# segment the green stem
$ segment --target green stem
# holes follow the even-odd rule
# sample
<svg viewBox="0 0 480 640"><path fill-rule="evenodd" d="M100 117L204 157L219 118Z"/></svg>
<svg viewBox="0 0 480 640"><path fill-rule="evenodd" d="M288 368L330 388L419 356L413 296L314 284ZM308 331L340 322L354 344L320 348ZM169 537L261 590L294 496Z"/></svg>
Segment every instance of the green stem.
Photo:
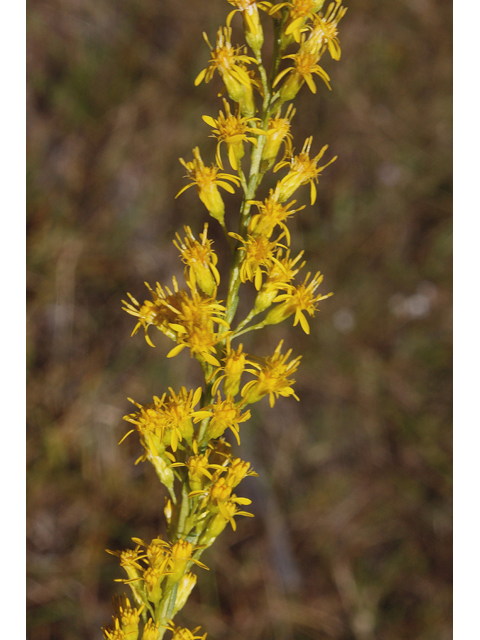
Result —
<svg viewBox="0 0 480 640"><path fill-rule="evenodd" d="M265 321L262 321L262 322L256 325L249 327L238 332L235 332L231 339L236 338L250 331L261 329L265 326Z"/></svg>
<svg viewBox="0 0 480 640"><path fill-rule="evenodd" d="M184 532L185 522L188 516L189 509L189 505L188 488L187 480L186 477L182 485L182 499L181 508L179 514L175 535L176 540L183 538Z"/></svg>
<svg viewBox="0 0 480 640"><path fill-rule="evenodd" d="M238 331L239 331L245 327L257 314L258 316L258 312L256 312L254 308L252 310L245 319L241 322L239 324L236 328L232 337L236 337L238 335Z"/></svg>

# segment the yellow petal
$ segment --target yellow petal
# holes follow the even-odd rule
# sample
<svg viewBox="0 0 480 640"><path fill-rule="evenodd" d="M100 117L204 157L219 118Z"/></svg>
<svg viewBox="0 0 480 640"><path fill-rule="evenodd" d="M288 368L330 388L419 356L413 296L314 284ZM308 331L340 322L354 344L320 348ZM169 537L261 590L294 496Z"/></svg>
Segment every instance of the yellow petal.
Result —
<svg viewBox="0 0 480 640"><path fill-rule="evenodd" d="M179 353L187 346L184 344L180 344L176 346L171 350L170 350L166 357L169 358L176 356Z"/></svg>

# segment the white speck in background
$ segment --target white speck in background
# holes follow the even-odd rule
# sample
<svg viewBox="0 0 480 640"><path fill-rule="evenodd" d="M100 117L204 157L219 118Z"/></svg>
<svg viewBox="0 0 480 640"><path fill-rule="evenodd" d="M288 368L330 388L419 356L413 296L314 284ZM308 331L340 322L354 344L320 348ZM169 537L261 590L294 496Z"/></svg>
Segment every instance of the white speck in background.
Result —
<svg viewBox="0 0 480 640"><path fill-rule="evenodd" d="M432 304L435 302L437 295L437 287L432 283L428 281L422 281L417 287L416 293L410 296L406 296L398 292L389 298L388 307L391 313L396 316L405 318L416 319L427 317L430 313Z"/></svg>
<svg viewBox="0 0 480 640"><path fill-rule="evenodd" d="M344 307L337 310L333 316L333 322L335 327L339 332L344 333L348 333L352 331L355 326L355 317L351 309Z"/></svg>

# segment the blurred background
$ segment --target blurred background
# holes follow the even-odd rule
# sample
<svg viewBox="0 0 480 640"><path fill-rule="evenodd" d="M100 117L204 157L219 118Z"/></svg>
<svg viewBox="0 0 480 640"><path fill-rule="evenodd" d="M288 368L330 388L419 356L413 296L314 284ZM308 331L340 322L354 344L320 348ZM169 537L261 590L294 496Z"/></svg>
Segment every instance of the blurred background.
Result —
<svg viewBox="0 0 480 640"><path fill-rule="evenodd" d="M177 622L207 631L211 640L447 640L451 638L451 362L452 358L451 181L451 3L446 0L356 0L340 24L341 60L321 59L332 80L332 93L318 79L316 96L304 86L297 100L293 129L297 151L312 133L314 153L328 143L327 158L339 156L320 178L317 203L296 215L291 226L293 251L305 249L309 270L325 273L323 291L336 294L321 304L308 337L290 321L244 340L245 349L262 356L272 352L280 339L303 357L295 388L301 402L281 398L271 411L266 400L254 406L252 423L241 428L241 457L251 461L261 478L246 478L239 492L253 499L254 519L239 519L237 532L227 530L203 558L211 571L199 571L198 585ZM192 188L175 201L174 196L186 183L178 158L191 159L191 149L199 144L205 162L213 160L215 144L201 114L218 115L220 81L194 88L193 81L210 56L201 31L212 40L232 7L224 0L32 0L27 4L28 72L28 409L27 623L29 640L100 640L101 626L111 620L111 593L123 590L113 580L124 575L115 559L103 550L128 547L132 535L150 539L162 531L164 493L149 465L133 465L141 449L133 436L118 448L117 443L129 427L121 419L130 410L127 395L144 404L170 386L200 383L199 371L186 352L166 362L171 343L158 332L151 332L157 349L148 348L141 333L129 338L135 320L120 310L127 290L142 301L148 297L143 281L169 283L173 274L182 279L181 263L171 240L185 222L198 234L208 216ZM222 264L226 255L223 238L210 224ZM227 196L227 223L232 220L239 199ZM235 42L241 42L238 15L234 20ZM305 187L298 200L309 204L309 190ZM253 293L245 286L246 305Z"/></svg>

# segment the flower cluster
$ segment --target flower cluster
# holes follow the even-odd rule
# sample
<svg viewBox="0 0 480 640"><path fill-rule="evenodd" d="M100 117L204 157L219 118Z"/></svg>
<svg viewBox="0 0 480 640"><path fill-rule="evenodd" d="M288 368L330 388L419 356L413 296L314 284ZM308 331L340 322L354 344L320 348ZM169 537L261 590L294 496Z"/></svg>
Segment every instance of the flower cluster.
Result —
<svg viewBox="0 0 480 640"><path fill-rule="evenodd" d="M299 152L295 152L292 124L296 109L291 103L304 83L316 93L315 74L330 88L330 77L319 62L324 53L339 61L341 52L337 28L346 11L339 0L334 0L323 10L324 0L293 0L274 2L251 0L227 0L233 9L217 32L215 47L204 33L211 55L206 67L196 76L195 85L211 81L217 71L224 86L223 106L217 116L202 116L217 142L212 164L204 163L198 146L193 149L193 160L180 159L190 181L177 195L194 185L200 201L223 230L232 256L229 266L215 253L207 222L199 234L189 225L173 241L184 267L185 288L174 279L171 287L156 283L155 288L146 283L151 298L141 303L129 293L122 308L136 319L132 335L143 329L147 344L154 346L151 334L155 328L175 343L166 356L170 359L186 349L199 362L205 383L193 389L169 388L146 405L130 399L135 409L124 417L133 427L121 440L136 431L143 451L136 462L149 461L168 492L165 501L166 539L159 536L148 543L134 537L135 548L114 553L128 576L120 580L132 589L133 605L126 596L114 600L115 614L111 624L102 629L107 640L161 640L166 632L172 632L174 640L205 640L207 635L176 626L172 619L185 604L196 582L193 565L207 569L199 558L229 524L235 530L237 516L253 516L243 508L251 501L239 495L237 487L247 476L256 476L249 462L235 456L228 438L240 446L242 430L251 416L251 405L268 398L271 408L281 397L299 399L293 387L301 358L279 343L272 353L258 356L246 351L242 343L234 343L240 336L291 319L308 335L319 302L332 295L318 292L324 276L310 271L302 278L296 278L305 265L304 250L292 255L290 221L306 207L299 203L309 188L310 204L315 205L320 175L337 157L324 160L328 145L313 153L313 138L308 136ZM265 41L262 19L273 21L274 49L269 74L263 65L262 51ZM253 307L242 320L235 317L244 286L254 293ZM236 226L223 197L239 191L242 199ZM246 44L232 45L232 21L241 16ZM261 182L268 171L277 180L262 192ZM226 157L232 173L223 170Z"/></svg>

